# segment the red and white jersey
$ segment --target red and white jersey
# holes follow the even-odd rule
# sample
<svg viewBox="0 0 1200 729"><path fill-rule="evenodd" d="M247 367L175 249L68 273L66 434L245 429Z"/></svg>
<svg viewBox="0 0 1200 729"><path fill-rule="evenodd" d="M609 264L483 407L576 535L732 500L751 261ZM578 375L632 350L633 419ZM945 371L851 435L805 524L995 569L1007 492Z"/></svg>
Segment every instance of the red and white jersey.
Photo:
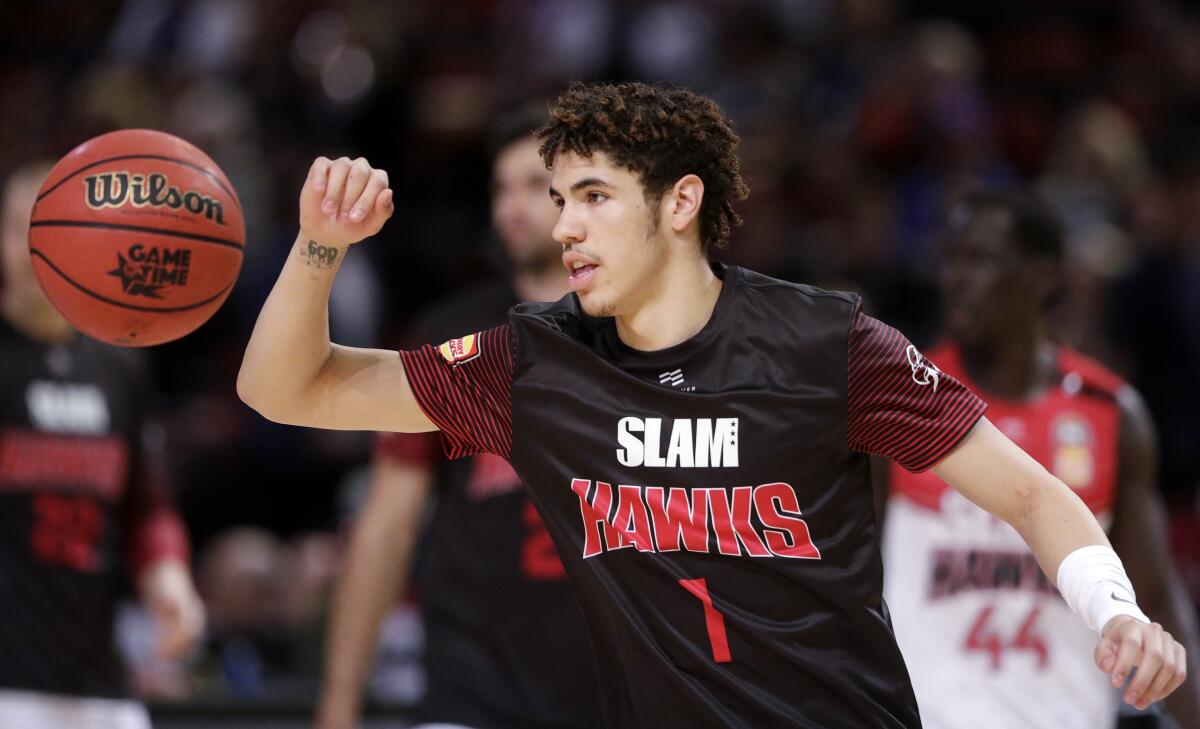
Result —
<svg viewBox="0 0 1200 729"><path fill-rule="evenodd" d="M884 536L885 592L897 639L910 672L925 729L1102 729L1115 723L1118 696L1091 658L1098 638L1066 605L1017 532L1010 526L971 503L930 472L914 473L890 466L891 497ZM938 367L989 401L989 418L1007 436L1078 493L1107 530L1111 522L1117 484L1119 417L1116 395L1123 381L1097 363L1064 347L1058 350L1058 384L1032 400L1013 402L988 395L968 378L956 347L943 345L928 354Z"/></svg>

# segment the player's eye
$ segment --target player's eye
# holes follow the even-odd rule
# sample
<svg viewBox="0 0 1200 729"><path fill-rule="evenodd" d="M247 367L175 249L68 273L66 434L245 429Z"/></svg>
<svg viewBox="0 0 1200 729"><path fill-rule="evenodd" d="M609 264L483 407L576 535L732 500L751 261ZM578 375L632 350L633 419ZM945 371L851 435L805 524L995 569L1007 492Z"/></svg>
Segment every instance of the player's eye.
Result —
<svg viewBox="0 0 1200 729"><path fill-rule="evenodd" d="M590 203L597 203L607 199L607 196L603 193L596 191L592 191L587 194L587 201Z"/></svg>
<svg viewBox="0 0 1200 729"><path fill-rule="evenodd" d="M556 197L551 200L557 209L562 210L564 206L564 199Z"/></svg>

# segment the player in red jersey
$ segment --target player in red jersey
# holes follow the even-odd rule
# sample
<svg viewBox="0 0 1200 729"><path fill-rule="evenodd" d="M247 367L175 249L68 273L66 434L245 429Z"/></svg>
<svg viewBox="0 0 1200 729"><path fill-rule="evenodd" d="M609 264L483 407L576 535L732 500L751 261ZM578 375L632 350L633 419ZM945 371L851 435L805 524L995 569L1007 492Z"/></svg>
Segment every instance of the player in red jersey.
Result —
<svg viewBox="0 0 1200 729"><path fill-rule="evenodd" d="M338 587L328 641L325 684L318 726L322 729L348 729L356 724L362 687L384 613L408 578L429 505L434 504L418 580L424 621L427 688L418 719L422 724L479 728L530 727L577 729L600 725L600 712L591 657L581 615L550 537L510 465L498 455L480 454L453 462L440 457L437 435L392 433L378 438L369 495L354 526L345 570ZM568 290L558 245L550 235L558 213L545 194L550 180L531 133L544 121L544 108L520 108L498 121L492 133L492 224L512 267L510 279L454 295L421 316L418 341L444 341L468 328L485 329L501 324L518 300L556 300Z"/></svg>
<svg viewBox="0 0 1200 729"><path fill-rule="evenodd" d="M858 296L789 283L709 261L739 221L733 206L748 193L739 172L733 128L713 102L690 92L635 84L574 85L560 97L540 135L543 157L553 171L550 194L561 210L555 231L574 292L554 304L517 306L506 325L407 353L344 348L328 339L327 306L333 275L350 245L378 231L394 209L385 173L362 161L317 159L301 192L299 236L250 338L237 384L240 397L273 420L319 427L413 432L439 429L452 457L487 451L508 458L537 504L579 598L595 651L607 727L918 727L921 721L882 599L882 571L870 485L868 453L886 455L913 471L932 469L965 496L1016 527L1069 602L1099 634L1095 663L1119 681L1137 664L1130 701L1153 702L1175 690L1185 674L1185 650L1140 612L1119 559L1083 501L982 418L986 405L950 376L943 377L893 329L861 313Z"/></svg>
<svg viewBox="0 0 1200 729"><path fill-rule="evenodd" d="M199 639L204 613L189 575L187 537L156 473L164 467L143 436L147 377L136 352L111 347L79 335L55 310L36 282L28 250L28 225L37 190L51 166L39 163L20 169L9 178L0 203L0 373L0 599L0 726L56 729L69 726L99 726L127 729L150 727L144 707L128 698L124 672L113 639L114 613L128 578L158 622L161 652L167 656L181 656Z"/></svg>
<svg viewBox="0 0 1200 729"><path fill-rule="evenodd" d="M1170 565L1163 508L1156 489L1156 450L1152 425L1138 394L1102 365L1050 339L1044 311L1061 272L1062 238L1050 212L1036 200L1017 192L985 192L968 196L951 214L940 275L948 341L928 353L942 373L965 383L989 402L989 417L1006 435L1073 489L1104 526L1128 565L1141 604L1187 647L1196 651L1197 630L1194 608ZM892 466L890 472L891 497L884 539L887 600L927 728L1101 729L1116 722L1118 693L1093 667L1086 651L1092 638L1037 569L1034 558L1013 529L968 502L931 473L913 474ZM1200 681L1193 674L1167 704L1182 728L1200 729Z"/></svg>

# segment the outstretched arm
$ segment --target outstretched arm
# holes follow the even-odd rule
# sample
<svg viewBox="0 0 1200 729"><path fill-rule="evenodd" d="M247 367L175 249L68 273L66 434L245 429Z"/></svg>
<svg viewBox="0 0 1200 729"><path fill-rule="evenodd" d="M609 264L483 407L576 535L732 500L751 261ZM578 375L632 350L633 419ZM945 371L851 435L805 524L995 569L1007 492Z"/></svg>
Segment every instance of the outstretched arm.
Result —
<svg viewBox="0 0 1200 729"><path fill-rule="evenodd" d="M1156 486L1158 453L1153 424L1137 391L1126 387L1118 395L1121 413L1120 436L1120 469L1113 535L1114 544L1126 564L1141 605L1149 614L1159 617L1163 625L1193 656L1200 655L1200 631L1197 627L1196 609L1173 568L1166 538L1168 532L1164 507ZM1193 674L1186 679L1180 689L1170 696L1167 705L1181 729L1200 729L1200 676Z"/></svg>
<svg viewBox="0 0 1200 729"><path fill-rule="evenodd" d="M366 160L319 158L314 162L300 194L300 232L279 277L261 311L248 344L236 384L242 400L270 420L318 428L418 432L436 429L416 404L397 352L344 347L329 342L328 303L333 280L350 245L377 233L394 210L386 173L370 167Z"/></svg>
<svg viewBox="0 0 1200 729"><path fill-rule="evenodd" d="M358 723L364 681L376 650L381 622L388 608L405 588L413 559L414 549L432 486L433 470L428 466L399 460L379 452L372 467L370 493L354 525L344 569L333 598L333 609L326 642L325 671L316 725L318 729L353 729ZM397 436L407 438L431 436Z"/></svg>
<svg viewBox="0 0 1200 729"><path fill-rule="evenodd" d="M1070 605L1089 622L1122 609L1131 596L1121 585L1124 575L1119 563L1093 563L1087 555L1100 554L1111 547L1101 527L1077 495L998 431L986 418L982 418L955 449L933 469L937 475L977 505L1008 522L1021 534L1048 576L1053 577ZM1121 686L1135 665L1140 669L1124 696L1126 702L1142 708L1174 691L1186 677L1184 648L1156 623L1145 623L1124 613L1100 620L1094 626L1102 635L1094 656L1099 669L1111 675L1114 686ZM1109 578L1116 589L1109 591ZM1065 560L1072 565L1063 571Z"/></svg>

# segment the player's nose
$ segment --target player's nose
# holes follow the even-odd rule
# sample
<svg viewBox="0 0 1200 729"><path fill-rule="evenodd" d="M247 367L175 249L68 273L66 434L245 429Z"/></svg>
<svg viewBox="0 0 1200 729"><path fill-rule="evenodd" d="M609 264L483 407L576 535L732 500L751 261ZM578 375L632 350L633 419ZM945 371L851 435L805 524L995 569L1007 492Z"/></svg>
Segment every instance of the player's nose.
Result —
<svg viewBox="0 0 1200 729"><path fill-rule="evenodd" d="M570 205L564 205L560 212L558 219L552 231L552 238L564 246L569 246L580 242L585 238L583 226L577 215L573 214Z"/></svg>

